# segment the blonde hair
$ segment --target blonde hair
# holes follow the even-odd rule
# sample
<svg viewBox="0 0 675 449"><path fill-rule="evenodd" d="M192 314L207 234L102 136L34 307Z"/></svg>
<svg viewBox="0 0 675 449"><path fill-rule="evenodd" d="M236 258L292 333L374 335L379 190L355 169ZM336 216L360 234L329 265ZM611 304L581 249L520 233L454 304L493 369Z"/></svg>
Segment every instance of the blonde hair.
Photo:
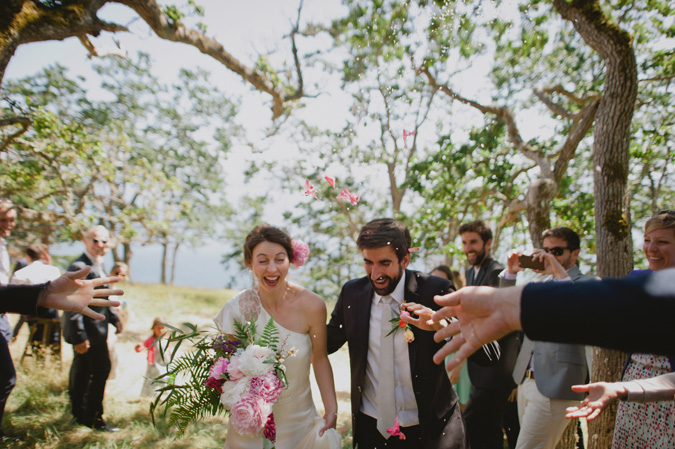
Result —
<svg viewBox="0 0 675 449"><path fill-rule="evenodd" d="M661 210L653 215L651 218L649 218L645 224L645 235L657 229L675 229L675 210Z"/></svg>

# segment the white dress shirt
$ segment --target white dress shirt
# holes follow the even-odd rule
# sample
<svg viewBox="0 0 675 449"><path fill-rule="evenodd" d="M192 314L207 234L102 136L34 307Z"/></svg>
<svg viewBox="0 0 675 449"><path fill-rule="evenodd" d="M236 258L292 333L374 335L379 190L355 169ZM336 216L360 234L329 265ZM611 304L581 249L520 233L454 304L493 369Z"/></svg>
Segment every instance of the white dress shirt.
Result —
<svg viewBox="0 0 675 449"><path fill-rule="evenodd" d="M9 280L10 270L10 260L6 241L4 238L0 238L0 284L8 284Z"/></svg>
<svg viewBox="0 0 675 449"><path fill-rule="evenodd" d="M395 398L399 426L406 427L419 424L418 410L413 388L408 346L403 335L403 329L398 329L394 335L394 346L395 350L394 361ZM380 344L381 326L392 326L389 322L381 323L381 318L378 312L377 307L383 297L375 293L372 300L370 322L366 374L361 411L367 415L377 419L377 390L379 375L379 369L378 365ZM393 299L392 304L392 318L398 317L401 305L404 301L405 285L406 276L405 272L394 290L390 295Z"/></svg>
<svg viewBox="0 0 675 449"><path fill-rule="evenodd" d="M40 260L31 263L27 266L15 272L12 277L11 284L30 285L35 284L39 284L51 281L59 277L61 274L60 270L54 266L46 264Z"/></svg>

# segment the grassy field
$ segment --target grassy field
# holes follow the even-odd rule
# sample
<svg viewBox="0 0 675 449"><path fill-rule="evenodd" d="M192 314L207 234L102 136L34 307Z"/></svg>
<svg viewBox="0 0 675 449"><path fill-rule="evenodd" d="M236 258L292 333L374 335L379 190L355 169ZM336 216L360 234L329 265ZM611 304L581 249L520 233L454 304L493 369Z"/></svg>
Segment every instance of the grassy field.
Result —
<svg viewBox="0 0 675 449"><path fill-rule="evenodd" d="M29 358L20 363L27 336L27 328L23 329L17 340L10 345L17 371L17 384L8 401L4 421L5 433L20 437L23 442L7 444L3 447L52 449L63 448L165 448L170 449L205 448L222 448L225 442L227 418L221 417L210 419L190 427L184 438L176 439L176 431L161 418L154 427L148 413L149 399L139 397L146 367L145 353L136 353L133 347L151 335L150 328L155 317L162 317L169 323L178 325L184 322L191 322L207 328L213 326L212 319L217 312L236 292L225 290L213 290L138 284L125 284L123 288L131 315L125 331L119 335L116 345L119 361L116 378L108 381L105 399L105 420L122 429L118 432L106 433L92 430L76 424L71 416L67 388L67 380L72 354L71 345L64 344L61 363L53 359L39 365ZM349 369L347 352L345 348L330 356L336 380L340 412L338 428L343 434L343 448L351 447L349 412ZM321 414L322 408L318 390L313 383L313 395ZM333 305L327 304L330 313Z"/></svg>

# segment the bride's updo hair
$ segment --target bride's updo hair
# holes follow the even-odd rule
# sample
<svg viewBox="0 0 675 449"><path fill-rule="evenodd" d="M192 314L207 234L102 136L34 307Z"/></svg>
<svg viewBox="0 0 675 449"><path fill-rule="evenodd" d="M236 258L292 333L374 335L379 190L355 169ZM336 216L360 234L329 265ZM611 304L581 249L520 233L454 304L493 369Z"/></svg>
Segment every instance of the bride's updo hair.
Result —
<svg viewBox="0 0 675 449"><path fill-rule="evenodd" d="M253 251L257 245L263 242L269 242L281 245L286 251L290 263L293 263L293 254L294 254L291 237L283 230L267 224L263 224L255 227L247 236L244 245L244 257L245 265L251 267Z"/></svg>

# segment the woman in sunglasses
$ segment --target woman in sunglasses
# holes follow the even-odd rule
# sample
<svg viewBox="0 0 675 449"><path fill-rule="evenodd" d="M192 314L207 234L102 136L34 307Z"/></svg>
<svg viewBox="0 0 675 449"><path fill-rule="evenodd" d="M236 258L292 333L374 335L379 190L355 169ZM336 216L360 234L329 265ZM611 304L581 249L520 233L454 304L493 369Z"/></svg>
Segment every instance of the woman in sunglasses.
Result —
<svg viewBox="0 0 675 449"><path fill-rule="evenodd" d="M622 399L618 406L612 449L635 448L675 448L675 405L673 398L675 391L675 374L671 374L675 369L675 355L665 356L651 354L635 353L630 356L622 377L622 382L610 383L604 382L574 386L574 391L590 393L588 397L576 407L568 409L568 417L586 417L593 420L606 407L616 399ZM650 270L657 271L675 267L675 210L662 210L653 215L646 223L643 248ZM652 379L659 375L659 379Z"/></svg>

